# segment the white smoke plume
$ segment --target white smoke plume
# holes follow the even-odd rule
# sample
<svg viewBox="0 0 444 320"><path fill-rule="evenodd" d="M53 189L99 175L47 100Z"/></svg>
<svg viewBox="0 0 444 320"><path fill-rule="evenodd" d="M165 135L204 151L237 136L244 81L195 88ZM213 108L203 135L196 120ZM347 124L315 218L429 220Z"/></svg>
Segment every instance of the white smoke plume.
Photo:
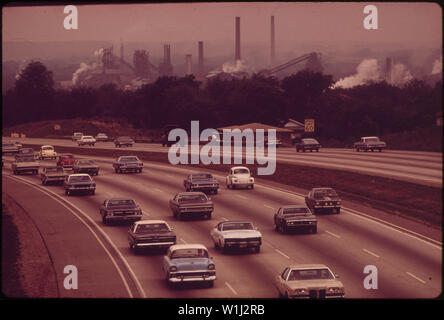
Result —
<svg viewBox="0 0 444 320"><path fill-rule="evenodd" d="M379 81L383 80L381 77L381 71L379 67L376 59L366 59L359 64L357 68L357 73L351 76L343 78L336 82L333 86L333 88L339 87L346 88L350 88L355 86L362 85L370 81Z"/></svg>
<svg viewBox="0 0 444 320"><path fill-rule="evenodd" d="M222 71L227 73L240 72L248 72L248 68L249 69L245 61L243 60L236 60L236 62L235 63L231 62L227 62L222 65Z"/></svg>
<svg viewBox="0 0 444 320"><path fill-rule="evenodd" d="M439 59L435 60L432 70L431 74L433 75L434 74L442 73L442 54Z"/></svg>
<svg viewBox="0 0 444 320"><path fill-rule="evenodd" d="M20 78L21 74L26 67L26 62L27 62L26 60L22 60L22 61L19 66L18 69L17 74L16 72L15 79L18 80Z"/></svg>
<svg viewBox="0 0 444 320"><path fill-rule="evenodd" d="M349 88L360 85L363 85L370 82L380 82L385 80L385 72L383 72L376 59L366 59L359 64L357 68L357 73L351 76L343 78L336 82L332 87L333 88L341 87L344 88ZM394 64L392 68L391 84L397 86L401 86L414 78L404 64Z"/></svg>
<svg viewBox="0 0 444 320"><path fill-rule="evenodd" d="M81 64L80 62L80 67L75 71L73 75L72 80L73 85L76 85L81 74L87 71L92 70L98 67L98 65L97 63L93 63L90 65L87 64L82 62Z"/></svg>

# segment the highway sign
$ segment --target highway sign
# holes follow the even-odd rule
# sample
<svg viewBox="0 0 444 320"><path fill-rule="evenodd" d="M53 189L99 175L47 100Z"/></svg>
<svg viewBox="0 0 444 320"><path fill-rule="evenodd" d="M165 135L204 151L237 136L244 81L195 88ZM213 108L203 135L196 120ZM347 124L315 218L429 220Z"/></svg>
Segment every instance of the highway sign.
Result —
<svg viewBox="0 0 444 320"><path fill-rule="evenodd" d="M315 120L313 119L305 119L304 122L305 128L305 132L314 132L315 124Z"/></svg>

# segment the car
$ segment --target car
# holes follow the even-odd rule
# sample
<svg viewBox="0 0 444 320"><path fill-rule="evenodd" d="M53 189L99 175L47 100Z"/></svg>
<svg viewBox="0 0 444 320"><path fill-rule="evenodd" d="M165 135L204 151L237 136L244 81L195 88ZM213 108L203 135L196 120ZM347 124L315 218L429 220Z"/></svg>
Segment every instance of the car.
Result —
<svg viewBox="0 0 444 320"><path fill-rule="evenodd" d="M7 143L2 143L2 154L15 154L19 152L19 147L17 147L14 143L6 142Z"/></svg>
<svg viewBox="0 0 444 320"><path fill-rule="evenodd" d="M304 153L306 150L310 150L310 152L313 152L313 150L316 150L318 153L321 146L319 142L316 139L312 138L305 138L300 140L300 142L296 144L296 150L298 153L301 149Z"/></svg>
<svg viewBox="0 0 444 320"><path fill-rule="evenodd" d="M166 255L163 260L163 270L165 279L168 284L172 284L188 282L206 282L211 288L214 284L214 280L216 280L216 270L214 261L209 255L207 248L203 245L199 244L176 244L169 247Z"/></svg>
<svg viewBox="0 0 444 320"><path fill-rule="evenodd" d="M210 192L216 194L218 193L219 183L213 176L212 174L208 173L196 173L188 175L184 182L184 186L187 191L197 191Z"/></svg>
<svg viewBox="0 0 444 320"><path fill-rule="evenodd" d="M65 180L67 175L63 169L63 167L57 166L47 166L42 168L42 171L40 176L41 178L42 185L46 185L49 183L54 183L63 184L64 180Z"/></svg>
<svg viewBox="0 0 444 320"><path fill-rule="evenodd" d="M103 133L98 133L95 138L97 142L104 142L108 141L109 138L108 138L107 134Z"/></svg>
<svg viewBox="0 0 444 320"><path fill-rule="evenodd" d="M15 154L15 157L30 156L35 157L35 153L33 149L31 148L20 148L17 154Z"/></svg>
<svg viewBox="0 0 444 320"><path fill-rule="evenodd" d="M137 253L140 249L145 248L153 248L165 250L171 246L176 244L176 235L173 230L168 224L168 223L162 220L141 220L136 222L135 222L128 232L128 240L130 249Z"/></svg>
<svg viewBox="0 0 444 320"><path fill-rule="evenodd" d="M231 168L227 177L226 178L226 184L227 188L242 187L250 188L253 189L254 187L254 179L251 175L250 170L246 167L241 166L237 166Z"/></svg>
<svg viewBox="0 0 444 320"><path fill-rule="evenodd" d="M311 299L340 298L345 298L344 285L338 279L339 277L332 272L326 265L320 264L297 264L286 267L281 274L275 277L274 283L280 297L290 299L300 298Z"/></svg>
<svg viewBox="0 0 444 320"><path fill-rule="evenodd" d="M123 136L116 138L114 141L115 146L118 147L127 146L132 147L135 142L134 141L132 138L126 136Z"/></svg>
<svg viewBox="0 0 444 320"><path fill-rule="evenodd" d="M70 154L63 154L58 156L57 166L60 166L64 168L72 168L76 159L75 159L74 155Z"/></svg>
<svg viewBox="0 0 444 320"><path fill-rule="evenodd" d="M215 226L210 232L210 235L213 240L216 249L219 249L224 252L232 248L252 248L256 253L260 253L260 247L262 243L262 235L252 223L247 221L222 221Z"/></svg>
<svg viewBox="0 0 444 320"><path fill-rule="evenodd" d="M83 135L83 133L79 132L74 132L72 137L72 141L74 141L74 142L79 140Z"/></svg>
<svg viewBox="0 0 444 320"><path fill-rule="evenodd" d="M72 168L74 173L87 173L91 175L98 175L99 173L99 167L95 162L94 160L86 159L77 159L79 160L75 160L75 161Z"/></svg>
<svg viewBox="0 0 444 320"><path fill-rule="evenodd" d="M336 192L333 188L327 187L321 188L313 188L308 194L305 198L305 203L312 211L315 214L325 211L333 213L339 214L341 209L341 200Z"/></svg>
<svg viewBox="0 0 444 320"><path fill-rule="evenodd" d="M105 200L100 207L99 211L102 218L102 223L107 224L111 221L132 221L132 222L141 220L142 216L142 211L140 207L133 199L127 198L113 198Z"/></svg>
<svg viewBox="0 0 444 320"><path fill-rule="evenodd" d="M175 195L174 198L169 201L169 205L174 217L180 220L184 215L202 215L209 219L211 218L212 213L214 210L214 205L210 198L206 196L206 194L202 192L183 192Z"/></svg>
<svg viewBox="0 0 444 320"><path fill-rule="evenodd" d="M83 146L85 145L94 146L96 142L96 139L94 137L90 136L82 136L81 138L77 140L78 146Z"/></svg>
<svg viewBox="0 0 444 320"><path fill-rule="evenodd" d="M81 173L79 174L71 174L66 177L64 181L64 186L65 194L69 196L74 193L80 193L95 194L96 185L94 180L92 179L90 175Z"/></svg>
<svg viewBox="0 0 444 320"><path fill-rule="evenodd" d="M13 144L19 148L22 148L22 144L20 142L14 141Z"/></svg>
<svg viewBox="0 0 444 320"><path fill-rule="evenodd" d="M38 156L39 159L42 160L46 158L55 159L56 159L57 155L57 154L55 151L53 146L48 145L44 145L42 146L41 147Z"/></svg>
<svg viewBox="0 0 444 320"><path fill-rule="evenodd" d="M130 171L135 172L137 172L141 173L143 169L143 162L136 156L121 156L113 163L113 167L115 171L115 173L121 173Z"/></svg>
<svg viewBox="0 0 444 320"><path fill-rule="evenodd" d="M377 150L380 152L387 147L386 143L382 141L380 141L379 137L373 136L369 136L367 137L361 137L360 141L354 143L354 148L358 153L360 150L364 150L366 152L370 150L371 151Z"/></svg>
<svg viewBox="0 0 444 320"><path fill-rule="evenodd" d="M34 155L22 155L15 158L11 165L12 170L15 175L26 172L30 172L33 174L38 174L38 172L40 165L35 159Z"/></svg>
<svg viewBox="0 0 444 320"><path fill-rule="evenodd" d="M317 233L317 217L313 215L308 207L304 205L286 205L288 206L283 206L278 209L274 216L274 220L275 230L280 233L285 233L291 230L297 230L304 229L309 230L313 233Z"/></svg>

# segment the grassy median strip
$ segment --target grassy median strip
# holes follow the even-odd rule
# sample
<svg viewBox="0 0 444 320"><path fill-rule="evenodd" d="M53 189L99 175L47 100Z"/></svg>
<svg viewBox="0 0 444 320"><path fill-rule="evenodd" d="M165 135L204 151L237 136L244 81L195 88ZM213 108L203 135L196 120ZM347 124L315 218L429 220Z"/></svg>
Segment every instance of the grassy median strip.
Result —
<svg viewBox="0 0 444 320"><path fill-rule="evenodd" d="M437 227L441 227L442 221L442 189L383 177L373 176L358 173L283 163L277 162L276 171L273 175L258 177L264 181L271 181L306 189L327 186L334 188L344 200L357 201L395 214L407 216ZM104 149L69 147L57 146L57 153L73 153L88 156L98 156L116 158L123 155L137 155L141 160L165 163L169 163L168 158L168 153L143 151L137 151L130 149ZM195 167L227 173L233 165L216 164L202 165L179 165L183 167ZM254 173L259 165L247 165ZM24 147L40 148L40 145L24 145Z"/></svg>

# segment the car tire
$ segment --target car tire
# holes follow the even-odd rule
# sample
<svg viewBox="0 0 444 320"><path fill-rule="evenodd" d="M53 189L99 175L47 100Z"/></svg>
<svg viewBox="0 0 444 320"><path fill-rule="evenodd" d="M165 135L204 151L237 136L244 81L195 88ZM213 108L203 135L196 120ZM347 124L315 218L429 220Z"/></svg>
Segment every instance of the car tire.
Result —
<svg viewBox="0 0 444 320"><path fill-rule="evenodd" d="M91 193L93 195L95 195L95 190L92 190Z"/></svg>
<svg viewBox="0 0 444 320"><path fill-rule="evenodd" d="M71 195L71 192L68 190L66 190L65 193L68 197L69 196Z"/></svg>
<svg viewBox="0 0 444 320"><path fill-rule="evenodd" d="M279 224L278 227L278 232L282 234L284 234L286 230L285 229L282 225L283 224Z"/></svg>
<svg viewBox="0 0 444 320"><path fill-rule="evenodd" d="M306 152L306 149L304 148L301 149L303 150L301 151Z"/></svg>
<svg viewBox="0 0 444 320"><path fill-rule="evenodd" d="M116 168L114 168L116 174L117 172L118 174L118 169Z"/></svg>
<svg viewBox="0 0 444 320"><path fill-rule="evenodd" d="M254 248L254 252L257 253L261 252L260 251L260 246L258 246Z"/></svg>
<svg viewBox="0 0 444 320"><path fill-rule="evenodd" d="M312 233L317 233L317 225L316 227L312 227L312 231L311 229Z"/></svg>
<svg viewBox="0 0 444 320"><path fill-rule="evenodd" d="M340 214L340 209L341 208L337 209L335 213L338 214Z"/></svg>
<svg viewBox="0 0 444 320"><path fill-rule="evenodd" d="M380 148L377 150L380 152L382 152L382 149Z"/></svg>
<svg viewBox="0 0 444 320"><path fill-rule="evenodd" d="M254 185L252 185L251 184L250 189L254 189Z"/></svg>
<svg viewBox="0 0 444 320"><path fill-rule="evenodd" d="M102 216L102 222L104 225L108 225L108 223L105 217L106 216Z"/></svg>
<svg viewBox="0 0 444 320"><path fill-rule="evenodd" d="M317 147L316 152L319 152L319 149Z"/></svg>

